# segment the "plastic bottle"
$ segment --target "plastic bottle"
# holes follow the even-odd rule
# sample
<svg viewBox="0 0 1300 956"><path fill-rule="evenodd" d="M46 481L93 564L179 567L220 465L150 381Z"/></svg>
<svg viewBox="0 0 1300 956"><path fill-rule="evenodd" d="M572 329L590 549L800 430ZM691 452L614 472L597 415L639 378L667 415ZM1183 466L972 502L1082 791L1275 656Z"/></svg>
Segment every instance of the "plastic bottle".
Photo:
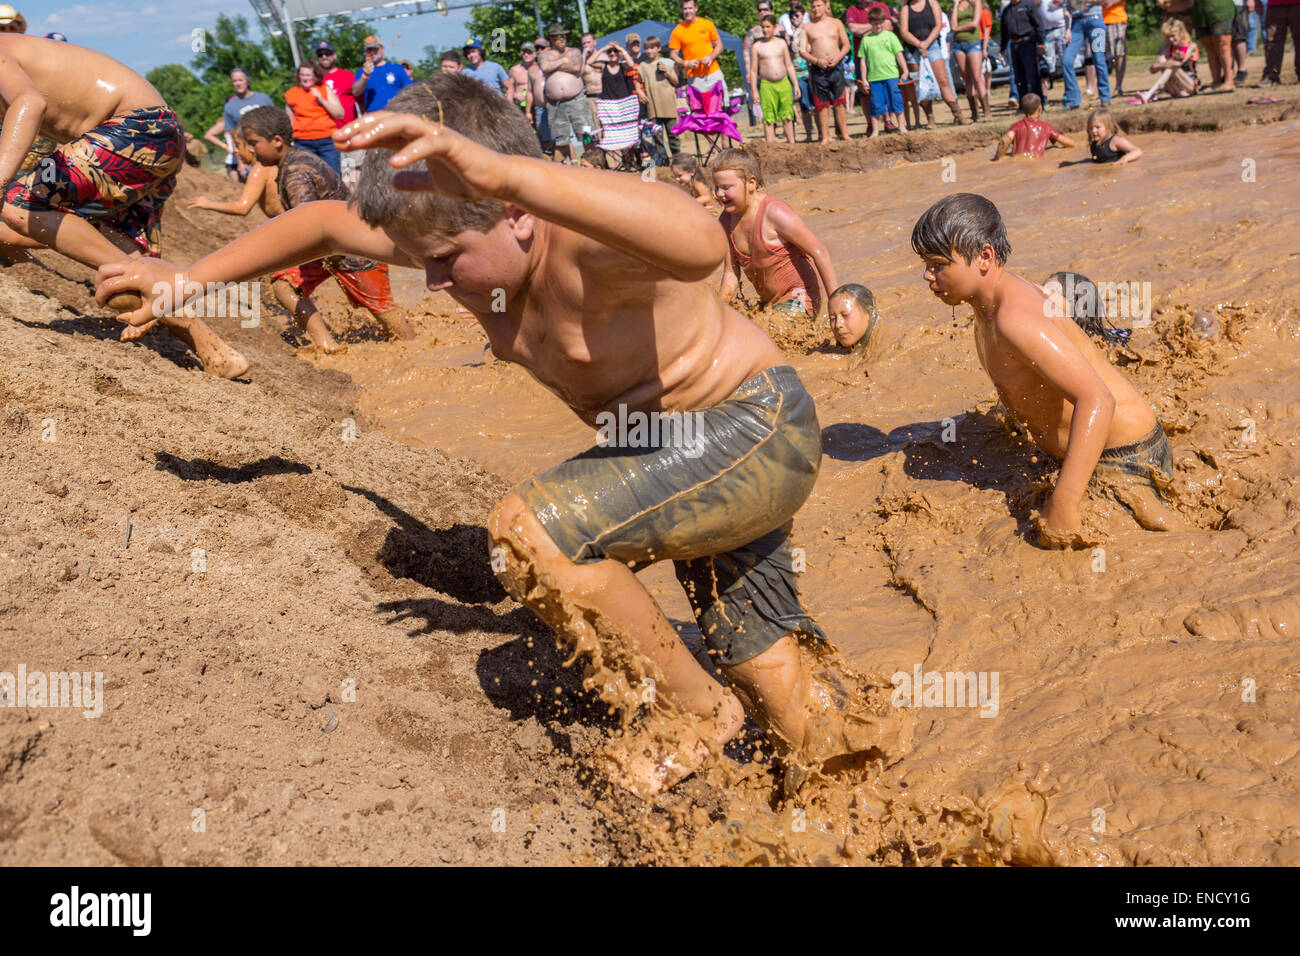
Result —
<svg viewBox="0 0 1300 956"><path fill-rule="evenodd" d="M1216 316L1208 311L1200 311L1195 316L1192 323L1192 332L1200 338L1208 340L1218 338L1220 331L1220 323Z"/></svg>

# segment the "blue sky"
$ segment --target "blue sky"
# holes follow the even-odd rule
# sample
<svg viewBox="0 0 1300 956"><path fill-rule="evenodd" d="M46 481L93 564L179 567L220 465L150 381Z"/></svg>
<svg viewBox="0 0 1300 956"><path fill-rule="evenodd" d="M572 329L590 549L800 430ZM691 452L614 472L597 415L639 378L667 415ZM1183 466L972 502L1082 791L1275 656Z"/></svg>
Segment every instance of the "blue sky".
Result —
<svg viewBox="0 0 1300 956"><path fill-rule="evenodd" d="M250 36L261 36L253 10L247 0L100 0L80 4L63 0L18 0L12 4L27 19L29 34L64 33L71 42L103 51L143 74L154 67L168 63L190 64L192 31L197 28L211 29L219 13L243 16L250 22ZM426 44L442 48L460 46L468 39L465 25L469 9L451 11L447 16L434 13L372 23L384 40L388 58L418 60ZM358 0L357 6L375 6L377 0Z"/></svg>

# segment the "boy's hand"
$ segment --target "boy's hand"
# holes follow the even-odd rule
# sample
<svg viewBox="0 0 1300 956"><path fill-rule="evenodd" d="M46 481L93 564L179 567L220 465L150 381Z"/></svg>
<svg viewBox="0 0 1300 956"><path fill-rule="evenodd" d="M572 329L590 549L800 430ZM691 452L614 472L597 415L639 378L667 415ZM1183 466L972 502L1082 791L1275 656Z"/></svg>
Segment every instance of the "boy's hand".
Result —
<svg viewBox="0 0 1300 956"><path fill-rule="evenodd" d="M96 300L101 305L108 305L110 299L122 293L134 293L140 296L143 304L138 309L120 313L116 318L132 326L144 326L176 311L184 304L184 290L189 276L179 267L157 258L140 258L102 265L96 275Z"/></svg>
<svg viewBox="0 0 1300 956"><path fill-rule="evenodd" d="M209 209L212 202L202 195L192 200L189 204L188 208L193 209Z"/></svg>
<svg viewBox="0 0 1300 956"><path fill-rule="evenodd" d="M1066 503L1054 492L1044 504L1038 523L1038 528L1043 543L1051 547L1082 547L1092 543L1084 539L1082 531L1082 522L1077 503Z"/></svg>
<svg viewBox="0 0 1300 956"><path fill-rule="evenodd" d="M466 201L496 196L505 184L504 157L435 122L410 114L380 111L370 113L334 132L334 141L340 150L348 151L366 148L382 148L396 151L389 161L394 168L403 169L423 159L427 172L405 171L394 176L393 185L397 189L435 191L454 199Z"/></svg>

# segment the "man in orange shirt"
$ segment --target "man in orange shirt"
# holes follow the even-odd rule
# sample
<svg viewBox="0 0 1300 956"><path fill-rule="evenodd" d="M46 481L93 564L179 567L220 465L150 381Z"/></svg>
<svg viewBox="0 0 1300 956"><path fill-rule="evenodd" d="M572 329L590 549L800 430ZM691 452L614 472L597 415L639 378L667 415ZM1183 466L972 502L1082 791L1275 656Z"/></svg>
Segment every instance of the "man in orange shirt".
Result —
<svg viewBox="0 0 1300 956"><path fill-rule="evenodd" d="M669 54L679 67L684 67L688 83L702 91L708 90L718 83L725 83L722 71L717 62L723 50L723 45L715 25L712 21L697 16L698 6L696 0L683 0L681 7L682 20L672 31L669 41Z"/></svg>
<svg viewBox="0 0 1300 956"><path fill-rule="evenodd" d="M1126 35L1128 19L1126 11L1126 0L1112 0L1108 3L1103 0L1103 22L1106 28L1106 52L1110 67L1110 75L1114 78L1112 96L1117 96L1123 93L1123 85L1126 61Z"/></svg>

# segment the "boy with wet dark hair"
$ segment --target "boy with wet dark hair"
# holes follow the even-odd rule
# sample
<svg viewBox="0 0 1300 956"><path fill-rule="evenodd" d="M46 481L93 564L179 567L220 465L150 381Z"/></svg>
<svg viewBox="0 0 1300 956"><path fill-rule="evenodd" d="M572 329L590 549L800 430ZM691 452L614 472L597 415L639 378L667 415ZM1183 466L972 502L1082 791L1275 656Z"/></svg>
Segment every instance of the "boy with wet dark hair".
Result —
<svg viewBox="0 0 1300 956"><path fill-rule="evenodd" d="M1159 482L1172 477L1172 454L1165 434L1151 407L1067 315L1063 315L1040 287L1004 269L1011 250L1003 222L993 202L974 193L950 195L931 206L915 223L911 247L925 262L924 276L935 296L948 305L969 304L974 310L975 351L1007 410L1025 426L1036 445L1063 461L1056 485L1043 507L1039 524L1044 542L1058 547L1083 544L1080 506L1094 473L1124 473L1151 479L1148 485L1113 489L1145 528L1165 530L1175 522L1156 494Z"/></svg>
<svg viewBox="0 0 1300 956"><path fill-rule="evenodd" d="M271 285L279 302L290 314L298 328L327 354L340 350L311 299L311 293L331 276L338 282L352 306L365 308L393 338L410 340L416 337L405 315L392 298L387 264L356 256L327 256L274 272ZM243 115L238 132L261 166L278 169L276 186L280 207L287 211L301 205L322 200L345 200L349 193L336 172L315 154L292 145L292 126L284 111L275 107L259 107Z"/></svg>
<svg viewBox="0 0 1300 956"><path fill-rule="evenodd" d="M423 269L429 290L446 291L478 318L496 356L520 364L593 428L610 415L676 414L691 420L693 434L604 443L515 488L488 519L493 565L507 591L598 663L597 685L631 711L641 703L619 693L630 677L610 674L610 660L656 679L656 709L605 752L605 767L615 782L644 795L659 792L694 772L741 730L747 706L783 746L804 754L815 744L819 759L853 748L821 722L827 698L799 652L798 635L821 635L797 598L789 541L792 517L814 486L820 462L820 433L812 400L782 354L757 326L724 304L709 282L728 250L722 229L697 202L673 185L542 160L532 125L508 102L467 77L438 74L399 93L389 111L368 115L335 134L341 149L368 149L355 202L326 201L291 210L194 265L189 279L248 276L338 251ZM673 560L711 654L730 689L701 667L633 570L663 559ZM101 269L99 294L148 289L175 268L123 263Z"/></svg>
<svg viewBox="0 0 1300 956"><path fill-rule="evenodd" d="M130 256L157 256L159 251L162 207L172 192L185 155L184 133L177 117L150 83L121 63L101 53L69 43L21 35L0 35L0 98L6 105L0 149L0 183L6 187L0 232L0 252L48 247L92 268ZM162 326L196 352L207 373L235 379L249 368L246 358L221 340L200 318L180 315L163 319ZM40 135L60 145L27 172L18 174ZM153 322L123 330L123 340L140 338ZM128 297L109 303L113 308L139 306L136 298Z"/></svg>

